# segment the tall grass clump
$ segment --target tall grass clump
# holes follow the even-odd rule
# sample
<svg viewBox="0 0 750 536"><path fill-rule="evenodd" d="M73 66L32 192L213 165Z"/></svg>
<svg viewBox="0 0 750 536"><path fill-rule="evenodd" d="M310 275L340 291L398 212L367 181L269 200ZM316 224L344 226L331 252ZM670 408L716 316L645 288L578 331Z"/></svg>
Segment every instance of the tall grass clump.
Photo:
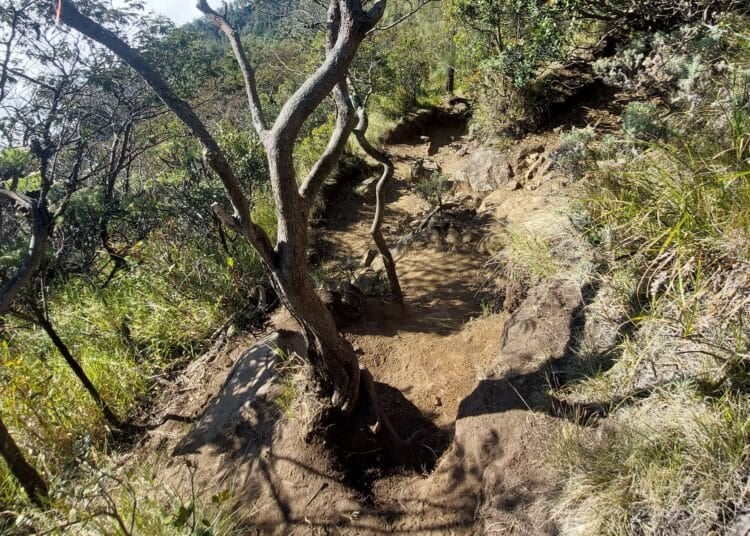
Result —
<svg viewBox="0 0 750 536"><path fill-rule="evenodd" d="M555 515L566 534L576 535L687 534L704 534L725 529L747 490L747 445L750 440L750 406L730 396L707 400L689 383L672 389L659 391L644 401L619 410L611 423L606 424L598 431L567 425L554 453L565 487L562 500L558 503Z"/></svg>
<svg viewBox="0 0 750 536"><path fill-rule="evenodd" d="M627 313L613 328L615 342L598 356L601 365L557 390L556 396L603 403L609 417L597 429L568 425L552 450L552 459L564 483L554 511L565 534L645 535L722 534L737 530L739 515L749 507L748 482L750 471L750 255L750 105L747 34L731 36L726 29L681 31L678 37L695 41L663 40L658 49L698 50L719 57L721 76L710 76L711 69L671 69L672 77L659 88L672 110L637 103L625 108L622 137L615 142L591 142L584 205L591 218L591 235L609 238L597 245L611 272L631 273L633 284L614 298ZM636 70L632 79L649 78ZM596 361L597 355L585 355L589 361ZM705 41L721 33L721 40Z"/></svg>
<svg viewBox="0 0 750 536"><path fill-rule="evenodd" d="M263 285L262 267L256 253L242 241L226 234L222 244L215 233L195 232L169 219L129 250L126 267L103 286L98 278L67 277L50 288L47 307L52 324L74 357L81 365L106 402L122 420L127 421L138 407L150 399L150 389L157 377L199 355L206 347L209 337L230 318L241 325L254 288ZM105 451L110 441L110 433L99 409L66 364L44 331L34 324L9 315L4 321L0 335L0 410L4 421L30 461L54 484L81 444L88 444ZM23 502L23 496L4 466L0 463L0 503L10 505ZM275 212L269 198L260 193L252 211L255 219L271 233L275 233ZM106 266L105 256L99 261Z"/></svg>

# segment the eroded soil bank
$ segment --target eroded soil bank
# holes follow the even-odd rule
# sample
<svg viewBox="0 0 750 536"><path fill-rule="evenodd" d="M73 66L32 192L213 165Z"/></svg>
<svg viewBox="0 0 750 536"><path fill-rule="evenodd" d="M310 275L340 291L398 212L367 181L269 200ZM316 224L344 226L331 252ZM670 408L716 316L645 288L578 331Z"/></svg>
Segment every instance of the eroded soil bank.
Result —
<svg viewBox="0 0 750 536"><path fill-rule="evenodd" d="M567 221L568 181L555 172L550 160L558 142L555 130L533 135L504 151L480 145L467 132L463 116L448 109L435 121L423 120L385 145L398 167L389 191L384 233L394 254L407 303L405 310L376 296L365 298L341 328L375 378L377 393L401 437L413 437L425 466L421 472L377 467L378 453L334 457L322 443L302 437L306 409L289 403L302 361L288 357L303 347L294 323L282 310L275 314L265 335L235 340L221 351L193 363L164 393L153 420L163 423L147 434L139 448L125 458L128 465L146 459L160 469L157 478L183 490L190 476L206 495L229 490L238 505L237 518L245 533L306 534L450 533L555 534L549 503L556 490L556 478L544 462L540 447L570 413L557 407L546 394L551 383L560 382L560 365L568 354L585 298L582 265L590 261ZM359 261L372 246L368 231L374 207L370 190L356 185L337 194L335 216L323 222L318 241L323 270L334 277L351 279L373 293L379 290L378 260L364 268ZM553 283L517 290L491 260L501 233L510 226L521 226L547 234L551 243L572 252L570 270ZM421 159L439 167L452 184L444 210L437 213L415 193L414 164Z"/></svg>

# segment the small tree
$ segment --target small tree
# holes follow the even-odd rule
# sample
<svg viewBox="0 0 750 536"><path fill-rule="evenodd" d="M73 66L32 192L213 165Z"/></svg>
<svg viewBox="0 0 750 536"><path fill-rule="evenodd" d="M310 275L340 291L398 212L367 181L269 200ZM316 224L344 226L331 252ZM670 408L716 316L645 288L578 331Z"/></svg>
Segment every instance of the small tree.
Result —
<svg viewBox="0 0 750 536"><path fill-rule="evenodd" d="M416 186L416 191L417 195L441 212L443 208L443 199L445 194L448 189L448 182L446 176L439 172L433 172L429 177L421 179Z"/></svg>
<svg viewBox="0 0 750 536"><path fill-rule="evenodd" d="M81 13L71 0L61 0L61 21L108 48L139 73L161 99L190 130L202 146L205 161L221 180L232 206L231 214L218 204L213 207L220 219L255 248L282 302L301 326L308 343L308 356L317 377L322 397L329 399L329 407L345 415L351 414L360 395L361 376L357 357L350 344L339 335L332 317L317 294L308 276L307 256L309 215L324 181L342 155L347 139L355 127L356 119L346 84L346 74L361 42L382 17L386 6L386 0L376 1L367 8L362 0L332 0L328 3L325 59L284 104L273 124L267 121L256 86L254 70L248 59L238 34L225 18L211 8L205 0L199 0L198 6L208 20L223 32L229 40L243 78L253 125L265 149L278 222L277 239L274 246L267 233L250 218L249 196L240 188L240 181L215 139L189 104L181 99L141 54L101 23ZM294 144L305 121L329 94L333 95L337 112L336 124L326 149L307 175L298 184L293 161ZM362 374L366 382L370 375Z"/></svg>

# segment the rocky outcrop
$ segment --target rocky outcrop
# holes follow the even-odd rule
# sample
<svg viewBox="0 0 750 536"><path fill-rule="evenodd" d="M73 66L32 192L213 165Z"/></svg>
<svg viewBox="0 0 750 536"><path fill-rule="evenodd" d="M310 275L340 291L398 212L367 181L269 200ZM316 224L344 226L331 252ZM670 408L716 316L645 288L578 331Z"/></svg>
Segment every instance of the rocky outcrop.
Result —
<svg viewBox="0 0 750 536"><path fill-rule="evenodd" d="M551 149L540 143L522 145L516 151L500 151L490 145L480 145L468 150L468 157L464 159L464 163L457 173L457 178L468 186L471 191L483 195L491 194L496 191L502 191L524 189L534 190L554 177L553 162L549 156Z"/></svg>
<svg viewBox="0 0 750 536"><path fill-rule="evenodd" d="M559 359L564 356L572 338L572 326L576 315L582 305L582 294L578 283L571 280L553 279L545 282L532 289L526 298L507 321L502 334L500 351L501 361L506 364L511 362L516 370L529 367L536 369L540 364Z"/></svg>
<svg viewBox="0 0 750 536"><path fill-rule="evenodd" d="M491 147L481 146L471 152L469 157L465 159L465 163L458 173L458 179L467 183L472 191L480 193L488 193L501 187L514 178L515 174L507 152L499 152Z"/></svg>

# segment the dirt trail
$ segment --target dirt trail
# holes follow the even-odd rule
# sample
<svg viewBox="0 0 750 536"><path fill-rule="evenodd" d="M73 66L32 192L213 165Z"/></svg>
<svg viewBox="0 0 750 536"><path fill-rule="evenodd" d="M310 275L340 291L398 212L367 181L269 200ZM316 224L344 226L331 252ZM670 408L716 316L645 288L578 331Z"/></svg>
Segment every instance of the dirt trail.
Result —
<svg viewBox="0 0 750 536"><path fill-rule="evenodd" d="M242 507L237 514L251 533L296 534L547 534L556 531L547 506L556 484L540 453L544 438L559 427L559 420L551 415L543 394L548 384L549 364L566 351L573 311L579 305L577 285L568 292L541 292L534 304L513 314L491 314L481 291L487 276L485 244L493 226L543 213L546 218L560 207L561 179L537 180L533 186L507 188L485 195L466 195L466 185L458 185L451 211L433 224L433 234L405 245L402 239L431 208L414 193L409 170L417 158L428 158L439 164L445 174L456 179L473 147L462 123L432 127L427 144L417 136L386 147L396 163L396 176L389 190L384 233L395 254L397 267L407 304L404 309L376 298L367 299L362 316L343 330L374 376L378 395L400 434L407 438L420 431L417 442L435 466L423 474L364 467L351 474L359 459L334 460L324 445L304 442L297 414L286 418L270 400L284 395L284 383L257 389L263 396L240 403L232 397L232 377L256 377L241 368L268 359L239 349L195 364L165 392L162 412L197 417L197 424L168 420L144 438L142 450L151 464L161 468L159 479L180 490L191 470L206 494L229 489ZM336 202L336 217L327 221L318 241L327 272L347 272L372 245L368 230L373 208L367 197L344 191ZM226 423L207 422L221 397L230 397L236 408ZM526 138L515 150L551 143L554 134ZM210 441L188 442L208 426L223 431ZM272 321L276 328L293 329L295 324L281 312ZM447 235L458 226L471 240L447 241ZM502 334L514 334L512 345Z"/></svg>
<svg viewBox="0 0 750 536"><path fill-rule="evenodd" d="M543 411L532 412L523 400L524 394L532 394L546 385L541 376L511 392L502 380L487 380L487 373L503 361L506 370L524 370L534 374L547 358L535 364L516 355L497 355L508 314L489 314L480 292L488 273L482 241L487 239L486 219L475 213L482 196L466 196L467 185L458 184L452 202L469 215L461 224L479 232L471 243L450 244L430 239L405 247L398 242L410 223L423 217L431 208L414 193L414 183L410 178L411 165L422 157L438 164L444 174L456 182L472 142L460 124L436 126L425 136L386 146L397 167L389 193L385 221L386 236L395 252L397 267L407 304L405 309L371 299L361 319L344 330L379 384L379 396L404 438L412 434L419 414L435 427L435 436L425 442L434 450L435 470L426 475L380 475L364 489L365 512L356 523L337 524L335 532L351 534L394 533L441 534L482 532L482 528L505 534L540 534L554 531L543 502L554 488L554 479L540 459L541 438L556 428L558 422ZM368 230L373 207L366 199L356 196L336 201L338 218L330 221L325 233L330 265L361 258L372 245ZM512 201L506 209L511 219L528 211L561 206L548 201L560 185L554 182L535 191L503 192L503 201ZM549 134L527 138L525 145L537 146L553 137Z"/></svg>

